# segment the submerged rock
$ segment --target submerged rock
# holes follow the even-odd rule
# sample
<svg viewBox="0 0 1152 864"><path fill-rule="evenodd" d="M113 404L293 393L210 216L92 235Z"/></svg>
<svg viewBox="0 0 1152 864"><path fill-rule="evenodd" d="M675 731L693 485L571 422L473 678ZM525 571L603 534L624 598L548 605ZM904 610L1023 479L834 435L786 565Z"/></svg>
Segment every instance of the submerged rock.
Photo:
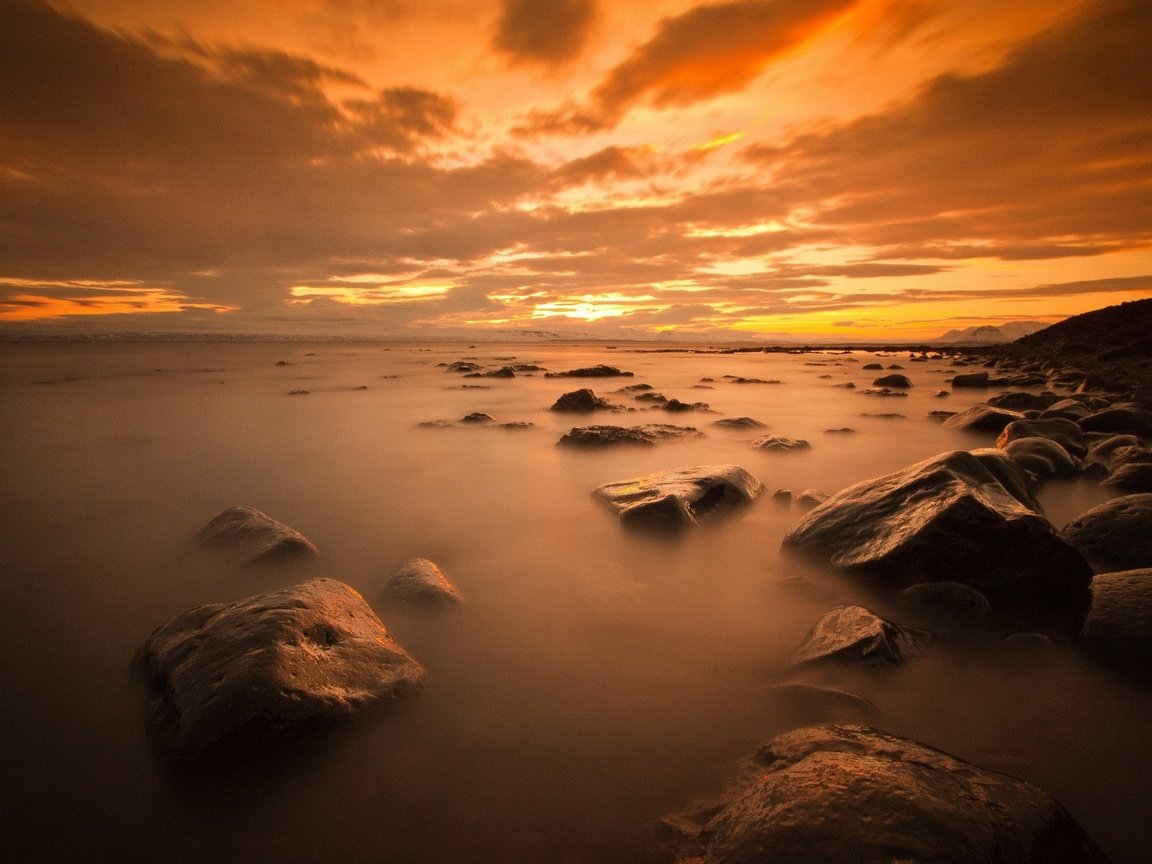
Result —
<svg viewBox="0 0 1152 864"><path fill-rule="evenodd" d="M831 496L824 491L812 488L808 488L800 492L796 497L796 503L804 509L811 509L828 500Z"/></svg>
<svg viewBox="0 0 1152 864"><path fill-rule="evenodd" d="M667 424L646 424L630 427L625 427L610 425L595 425L583 427L574 427L557 441L557 445L593 448L598 448L619 445L634 445L649 446L660 440L688 437L699 437L703 434L693 427L684 427Z"/></svg>
<svg viewBox="0 0 1152 864"><path fill-rule="evenodd" d="M1080 646L1088 658L1128 675L1152 682L1152 569L1143 568L1098 574L1093 581L1091 610L1083 630Z"/></svg>
<svg viewBox="0 0 1152 864"><path fill-rule="evenodd" d="M264 738L313 720L349 716L377 703L412 694L422 685L423 669L393 639L363 597L345 583L328 579L316 579L282 590L257 595L236 602L205 605L184 612L153 632L136 656L136 665L145 673L156 696L153 705L155 723L178 759L195 759L241 733Z"/></svg>
<svg viewBox="0 0 1152 864"><path fill-rule="evenodd" d="M388 595L399 600L422 603L447 605L461 602L463 598L458 590L447 578L438 565L428 559L416 558L408 561L394 572L389 579L385 590Z"/></svg>
<svg viewBox="0 0 1152 864"><path fill-rule="evenodd" d="M1070 522L1060 532L1063 538L1078 549L1087 560L1099 571L1117 571L1152 567L1152 494L1144 493L1114 498L1083 513Z"/></svg>
<svg viewBox="0 0 1152 864"><path fill-rule="evenodd" d="M1101 483L1102 486L1114 487L1127 492L1152 492L1152 463L1136 462L1118 464Z"/></svg>
<svg viewBox="0 0 1152 864"><path fill-rule="evenodd" d="M1077 632L1087 610L1092 569L1078 552L1058 536L1053 526L1032 508L1032 500L1018 481L1019 472L1002 452L992 450L978 455L964 451L947 452L894 473L848 487L809 513L784 537L784 546L811 556L879 588L895 591L920 582L957 581L976 589L987 597L998 622L1017 630L1027 628L1069 636Z"/></svg>
<svg viewBox="0 0 1152 864"><path fill-rule="evenodd" d="M228 548L244 556L249 563L253 563L297 556L305 557L317 554L316 547L302 534L254 508L246 506L237 506L225 510L212 519L199 533L200 540L206 544Z"/></svg>
<svg viewBox="0 0 1152 864"><path fill-rule="evenodd" d="M920 656L931 639L931 633L901 626L885 620L862 606L839 606L826 613L811 629L793 655L795 665L835 662L858 664L870 669L895 667Z"/></svg>
<svg viewBox="0 0 1152 864"><path fill-rule="evenodd" d="M937 636L944 637L969 637L983 634L987 627L988 600L980 592L959 582L935 582L913 585L899 592L896 597L902 619Z"/></svg>
<svg viewBox="0 0 1152 864"><path fill-rule="evenodd" d="M874 719L878 713L876 706L869 700L856 694L835 688L799 682L786 682L771 686L770 691L776 703L801 725L835 721L860 722Z"/></svg>
<svg viewBox="0 0 1152 864"><path fill-rule="evenodd" d="M664 820L663 827L672 840L677 864L893 864L1105 864L1107 858L1060 804L1034 785L982 768L912 740L891 735L866 726L837 723L801 728L773 738L748 762L742 777L715 805Z"/></svg>
<svg viewBox="0 0 1152 864"><path fill-rule="evenodd" d="M596 489L594 494L617 511L621 524L627 527L674 530L698 525L700 520L751 503L762 491L762 483L743 468L733 465L704 465L654 473L627 480L605 484Z"/></svg>

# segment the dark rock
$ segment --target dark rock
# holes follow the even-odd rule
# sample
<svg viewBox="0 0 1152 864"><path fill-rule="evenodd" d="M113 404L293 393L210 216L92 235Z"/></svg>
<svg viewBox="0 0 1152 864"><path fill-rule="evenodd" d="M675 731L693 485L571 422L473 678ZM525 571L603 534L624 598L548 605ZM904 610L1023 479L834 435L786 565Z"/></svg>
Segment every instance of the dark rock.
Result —
<svg viewBox="0 0 1152 864"><path fill-rule="evenodd" d="M826 722L863 722L875 719L878 714L877 708L870 700L844 690L798 682L787 682L771 686L770 691L773 699L798 726Z"/></svg>
<svg viewBox="0 0 1152 864"><path fill-rule="evenodd" d="M782 384L783 382L777 379L771 379L749 378L737 376L725 376L731 383L742 384Z"/></svg>
<svg viewBox="0 0 1152 864"><path fill-rule="evenodd" d="M275 365L278 367L285 367L295 365L285 360L277 361Z"/></svg>
<svg viewBox="0 0 1152 864"><path fill-rule="evenodd" d="M841 427L839 428L832 428L824 430L825 434L853 434L857 431L850 427Z"/></svg>
<svg viewBox="0 0 1152 864"><path fill-rule="evenodd" d="M987 451L980 455L954 450L889 475L852 485L806 515L784 538L785 547L802 552L873 585L893 591L922 582L955 581L968 585L988 597L997 624L1069 636L1077 631L1087 608L1091 569L1078 552L1059 537L1051 524L1031 508L1033 501L1018 481L1020 472L1001 451Z"/></svg>
<svg viewBox="0 0 1152 864"><path fill-rule="evenodd" d="M1054 417L1058 417L1076 422L1092 413L1090 409L1080 401L1073 399L1062 399L1050 405L1041 411L1041 419L1046 419Z"/></svg>
<svg viewBox="0 0 1152 864"><path fill-rule="evenodd" d="M663 394L653 391L640 393L633 398L637 401L643 401L661 404L667 403L668 399Z"/></svg>
<svg viewBox="0 0 1152 864"><path fill-rule="evenodd" d="M1152 463L1129 463L1117 465L1101 483L1100 485L1135 493L1152 492Z"/></svg>
<svg viewBox="0 0 1152 864"><path fill-rule="evenodd" d="M943 390L939 390L934 392L934 397L939 398L946 398L951 395L949 391Z"/></svg>
<svg viewBox="0 0 1152 864"><path fill-rule="evenodd" d="M883 365L879 363L869 363L863 365L860 369L867 370L883 370Z"/></svg>
<svg viewBox="0 0 1152 864"><path fill-rule="evenodd" d="M1011 423L1015 421L1024 419L1021 413L993 407L985 404L976 404L948 418L942 425L946 428L958 429L966 431L998 433Z"/></svg>
<svg viewBox="0 0 1152 864"><path fill-rule="evenodd" d="M389 579L385 591L390 597L409 602L433 605L448 605L463 601L460 592L447 578L438 565L428 559L416 558L408 561L394 572Z"/></svg>
<svg viewBox="0 0 1152 864"><path fill-rule="evenodd" d="M1137 436L1129 434L1112 434L1091 443L1088 456L1092 459L1102 462L1111 462L1115 451L1121 448L1131 446L1140 446L1141 440Z"/></svg>
<svg viewBox="0 0 1152 864"><path fill-rule="evenodd" d="M440 419L442 420L421 421L417 426L421 428L434 428L439 429L454 428L454 424L449 421Z"/></svg>
<svg viewBox="0 0 1152 864"><path fill-rule="evenodd" d="M948 638L967 637L981 634L987 629L989 604L984 595L967 585L957 582L934 582L914 585L899 592L896 597L901 619L936 636Z"/></svg>
<svg viewBox="0 0 1152 864"><path fill-rule="evenodd" d="M805 727L775 737L749 760L739 780L713 805L664 820L663 826L677 864L893 864L1106 864L1107 858L1060 804L1036 787L1006 775L982 769L936 749L865 726L839 723Z"/></svg>
<svg viewBox="0 0 1152 864"><path fill-rule="evenodd" d="M220 513L201 529L199 537L204 543L229 548L242 555L250 563L278 560L285 557L310 556L317 554L316 547L302 534L252 507L236 506Z"/></svg>
<svg viewBox="0 0 1152 864"><path fill-rule="evenodd" d="M810 444L806 440L777 435L767 435L752 441L752 446L761 450L787 452L810 449Z"/></svg>
<svg viewBox="0 0 1152 864"><path fill-rule="evenodd" d="M464 361L457 361L446 365L446 371L453 372L463 372L470 373L479 371L482 368L476 363Z"/></svg>
<svg viewBox="0 0 1152 864"><path fill-rule="evenodd" d="M515 431L526 430L534 428L534 424L530 421L511 421L499 424L498 423L498 428Z"/></svg>
<svg viewBox="0 0 1152 864"><path fill-rule="evenodd" d="M549 410L560 412L586 413L598 410L606 410L614 408L606 399L596 396L591 389L585 388L562 394L550 408Z"/></svg>
<svg viewBox="0 0 1152 864"><path fill-rule="evenodd" d="M833 385L838 388L845 389L855 389L856 387L855 383L851 382L844 382L844 383Z"/></svg>
<svg viewBox="0 0 1152 864"><path fill-rule="evenodd" d="M1080 419L1078 423L1082 430L1134 434L1147 437L1152 435L1152 412L1139 407L1129 406L1113 406Z"/></svg>
<svg viewBox="0 0 1152 864"><path fill-rule="evenodd" d="M627 371L622 371L617 368L601 364L591 367L579 368L563 372L545 372L545 377L553 378L566 377L632 377L634 373Z"/></svg>
<svg viewBox="0 0 1152 864"><path fill-rule="evenodd" d="M653 386L646 383L637 383L622 387L613 392L628 394L654 390Z"/></svg>
<svg viewBox="0 0 1152 864"><path fill-rule="evenodd" d="M881 388L872 387L861 390L861 394L865 395L887 397L907 397L906 393L886 388Z"/></svg>
<svg viewBox="0 0 1152 864"><path fill-rule="evenodd" d="M885 388L909 388L913 386L911 381L904 374L892 374L877 378L872 382L874 386Z"/></svg>
<svg viewBox="0 0 1152 864"><path fill-rule="evenodd" d="M1128 464L1137 464L1152 463L1152 450L1143 446L1135 445L1129 445L1116 448L1112 454L1112 462L1117 465Z"/></svg>
<svg viewBox="0 0 1152 864"><path fill-rule="evenodd" d="M990 386L990 378L987 372L960 374L953 377L950 383L953 388L986 388Z"/></svg>
<svg viewBox="0 0 1152 864"><path fill-rule="evenodd" d="M1025 392L1014 391L987 398L986 404L996 407L1017 411L1037 410L1043 412L1058 398L1053 395L1033 394Z"/></svg>
<svg viewBox="0 0 1152 864"><path fill-rule="evenodd" d="M1081 648L1089 659L1146 682L1152 682L1152 568L1130 570L1098 574L1092 583L1092 606L1082 633Z"/></svg>
<svg viewBox="0 0 1152 864"><path fill-rule="evenodd" d="M463 417L460 422L471 424L484 424L494 422L494 418L485 413L479 412L473 412Z"/></svg>
<svg viewBox="0 0 1152 864"><path fill-rule="evenodd" d="M661 406L662 410L673 412L702 411L710 411L710 406L706 403L701 402L691 403L686 403L674 398L667 401Z"/></svg>
<svg viewBox="0 0 1152 864"><path fill-rule="evenodd" d="M291 395L295 396L298 395L309 395L310 391L305 389L289 390L287 395Z"/></svg>
<svg viewBox="0 0 1152 864"><path fill-rule="evenodd" d="M744 416L745 417L725 418L713 421L713 425L736 429L761 428L766 428L766 424L753 418Z"/></svg>
<svg viewBox="0 0 1152 864"><path fill-rule="evenodd" d="M424 671L391 637L371 608L355 590L336 580L319 579L234 602L201 606L182 613L152 633L138 653L135 663L144 671L156 695L154 706L156 723L178 759L196 759L240 733L264 736L297 727L308 721L352 715L371 705L411 694L420 687Z"/></svg>
<svg viewBox="0 0 1152 864"><path fill-rule="evenodd" d="M1059 477L1071 477L1078 472L1079 462L1058 443L1048 438L1037 437L1014 438L1002 447L1017 464L1035 478L1044 479Z"/></svg>
<svg viewBox="0 0 1152 864"><path fill-rule="evenodd" d="M649 446L660 440L689 437L698 437L703 434L693 427L684 427L667 424L647 424L629 427L607 425L595 425L583 427L574 427L558 441L556 445L590 448L599 448L620 445L632 445Z"/></svg>
<svg viewBox="0 0 1152 864"><path fill-rule="evenodd" d="M893 624L861 606L838 606L827 613L816 623L793 654L794 665L836 662L853 663L870 669L889 668L901 665L922 655L931 639L930 633Z"/></svg>
<svg viewBox="0 0 1152 864"><path fill-rule="evenodd" d="M1069 453L1078 458L1083 458L1087 453L1087 446L1080 428L1072 421L1062 418L1050 418L1046 419L1021 419L1008 424L1001 432L996 441L996 446L1003 448L1011 441L1021 438L1038 437L1047 438L1058 443Z"/></svg>
<svg viewBox="0 0 1152 864"><path fill-rule="evenodd" d="M1062 529L1061 536L1080 551L1083 556L1099 571L1117 571L1152 567L1152 494L1144 493L1114 498L1081 514Z"/></svg>
<svg viewBox="0 0 1152 864"><path fill-rule="evenodd" d="M763 491L761 482L744 469L734 465L706 465L653 473L628 480L605 484L595 490L595 495L615 509L624 527L673 530L699 525L699 520L751 503Z"/></svg>

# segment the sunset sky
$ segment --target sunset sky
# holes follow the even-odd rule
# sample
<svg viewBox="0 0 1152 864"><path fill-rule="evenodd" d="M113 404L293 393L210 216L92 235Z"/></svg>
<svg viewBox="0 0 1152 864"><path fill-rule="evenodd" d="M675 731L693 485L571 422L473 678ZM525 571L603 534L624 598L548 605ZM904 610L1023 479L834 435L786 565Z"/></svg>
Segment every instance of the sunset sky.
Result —
<svg viewBox="0 0 1152 864"><path fill-rule="evenodd" d="M570 337L753 340L762 338L921 339L973 324L1047 321L1152 294L1152 3L1065 0L308 0L0 0L0 333L167 331L485 339L538 330Z"/></svg>

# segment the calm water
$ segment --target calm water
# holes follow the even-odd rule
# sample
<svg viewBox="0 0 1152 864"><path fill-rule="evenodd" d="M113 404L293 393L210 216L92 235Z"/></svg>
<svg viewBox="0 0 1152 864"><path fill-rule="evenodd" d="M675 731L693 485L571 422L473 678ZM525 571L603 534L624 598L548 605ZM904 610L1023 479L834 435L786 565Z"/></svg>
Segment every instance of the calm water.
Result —
<svg viewBox="0 0 1152 864"><path fill-rule="evenodd" d="M738 760L787 724L769 686L789 678L787 654L837 597L805 596L780 584L799 565L779 559L779 541L801 512L764 497L746 512L674 542L624 534L590 494L597 485L664 468L719 462L739 463L774 488L834 490L946 450L992 443L943 429L926 415L932 409L958 410L984 398L979 390L934 399L951 367L894 357L916 384L907 398L878 398L832 386L849 380L864 388L879 373L861 370L875 355L711 355L560 346L412 346L255 344L0 345L0 571L7 601L0 607L3 834L17 861L314 862L637 862L649 860L654 820L721 786ZM156 761L146 743L144 698L128 671L130 656L153 628L188 607L242 597L319 574L344 580L366 595L397 639L428 669L427 689L402 711L370 716L303 743L272 764L246 764L212 777L172 774ZM884 727L1035 782L1062 800L1116 861L1152 861L1152 698L1062 656L1019 666L939 648L899 676L844 682L879 704ZM279 570L240 571L193 548L190 536L216 513L235 504L253 505L306 534L322 551L317 562ZM467 606L446 614L397 609L382 602L383 581L399 564L418 555L436 560L467 597ZM669 397L710 403L716 414L557 415L546 409L562 392L586 385L615 401L642 406L612 389L646 381ZM645 448L579 453L553 446L569 427L583 422L696 424L708 437ZM468 357L496 367L511 357L557 370L605 362L636 372L633 379L464 379L435 365ZM776 454L751 450L752 434L709 426L718 416L755 416L777 433L811 440L810 453ZM1048 486L1040 497L1058 526L1105 498L1089 483ZM417 428L421 420L456 420L473 411L535 424L530 430ZM780 379L780 385L733 384L724 375ZM707 375L714 389L693 389ZM826 434L847 425L856 435Z"/></svg>

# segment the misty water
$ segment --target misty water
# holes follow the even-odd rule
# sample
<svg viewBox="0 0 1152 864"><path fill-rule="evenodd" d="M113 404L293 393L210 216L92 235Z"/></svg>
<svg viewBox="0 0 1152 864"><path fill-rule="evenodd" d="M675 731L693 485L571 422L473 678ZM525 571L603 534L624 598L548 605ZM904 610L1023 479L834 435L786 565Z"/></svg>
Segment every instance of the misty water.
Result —
<svg viewBox="0 0 1152 864"><path fill-rule="evenodd" d="M825 610L854 596L831 580L801 592L786 577L803 575L803 563L779 555L780 540L804 511L771 500L776 488L835 490L951 449L987 446L992 440L944 429L927 412L961 409L986 397L982 390L932 396L955 371L946 360L911 364L907 355L661 353L627 346L133 343L0 345L0 442L4 456L0 527L3 834L14 861L315 862L639 862L652 860L657 819L717 791L754 748L795 721L770 687L793 678L788 655ZM188 607L240 598L320 575L344 580L366 596L394 636L428 670L425 690L411 701L305 737L271 759L245 760L204 773L170 770L149 744L146 696L129 668L133 653L154 628ZM1135 687L1084 666L1070 650L1018 660L937 644L921 661L893 675L828 678L878 704L882 727L1035 783L1058 798L1116 862L1152 861L1152 698ZM712 463L740 464L762 480L767 492L752 506L675 540L625 532L591 493L600 484L666 468ZM249 570L197 548L192 537L216 513L237 504L254 506L305 534L321 551L313 562ZM395 568L413 556L435 560L467 598L459 610L420 610L385 603L384 582ZM573 424L693 424L705 438L583 453L554 445ZM490 369L514 361L560 370L606 362L636 373L631 379L466 379L437 365L469 357ZM1046 485L1039 496L1058 527L1108 496L1087 480ZM750 447L754 432L715 428L713 420L744 415L761 419L773 433L810 440L808 453L769 453ZM559 394L585 386L637 412L580 417L547 411ZM868 362L902 365L915 385L905 398L881 398L834 386L849 381L863 389L880 373L861 369ZM706 401L714 412L669 415L611 391L639 381L681 401ZM532 428L421 428L421 421L453 421L475 410ZM724 375L781 380L780 384L736 384Z"/></svg>

